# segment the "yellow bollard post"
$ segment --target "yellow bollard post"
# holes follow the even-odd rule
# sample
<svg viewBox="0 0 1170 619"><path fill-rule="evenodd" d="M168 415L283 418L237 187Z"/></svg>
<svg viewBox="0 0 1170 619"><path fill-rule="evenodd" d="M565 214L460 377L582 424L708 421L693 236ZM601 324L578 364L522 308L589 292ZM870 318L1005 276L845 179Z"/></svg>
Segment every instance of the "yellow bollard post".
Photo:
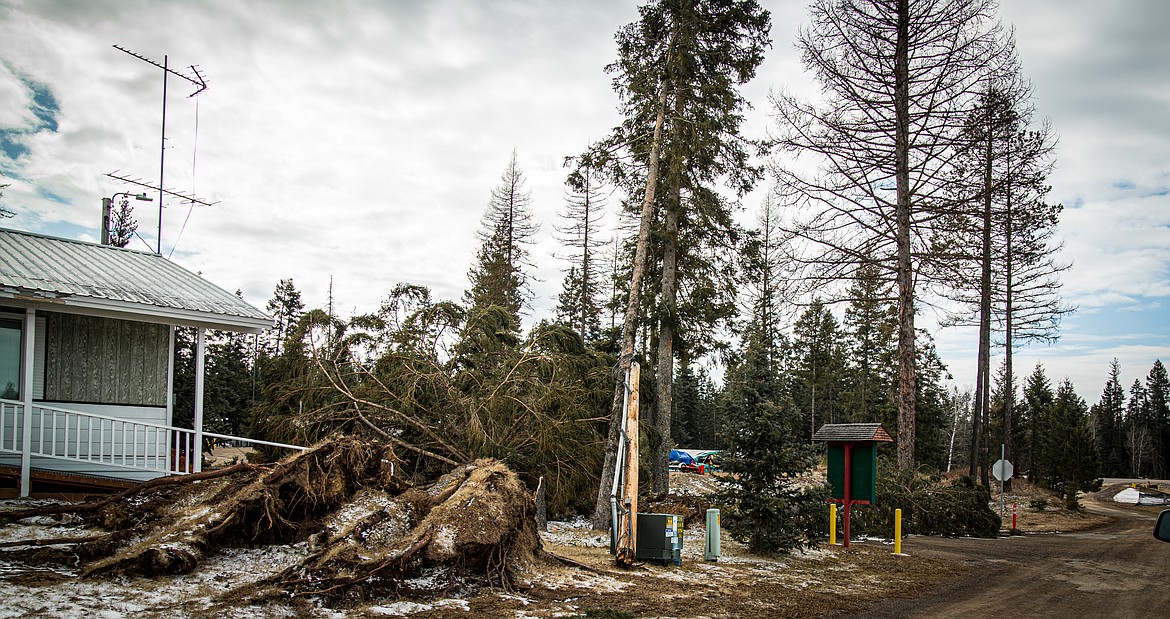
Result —
<svg viewBox="0 0 1170 619"><path fill-rule="evenodd" d="M837 513L836 504L830 504L830 533L829 535L830 545L836 545L836 517Z"/></svg>
<svg viewBox="0 0 1170 619"><path fill-rule="evenodd" d="M894 534L895 538L895 554L901 555L901 529L902 511L900 508L895 510Z"/></svg>

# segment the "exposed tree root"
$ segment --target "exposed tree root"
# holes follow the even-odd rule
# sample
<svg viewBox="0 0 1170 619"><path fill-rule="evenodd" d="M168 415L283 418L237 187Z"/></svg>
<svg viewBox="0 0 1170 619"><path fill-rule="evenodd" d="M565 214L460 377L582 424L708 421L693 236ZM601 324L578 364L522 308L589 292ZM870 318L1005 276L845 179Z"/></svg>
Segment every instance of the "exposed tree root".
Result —
<svg viewBox="0 0 1170 619"><path fill-rule="evenodd" d="M140 540L86 566L81 575L88 576L105 573L130 573L148 575L187 573L194 569L208 552L219 546L245 546L266 543L282 543L306 538L321 518L347 502L360 490L368 486L394 487L399 484L389 476L393 453L388 448L352 439L337 439L268 467L251 467L231 476L217 478L213 481L187 486L183 496L174 497L156 513L155 521L164 524L146 533ZM114 521L128 523L139 519L122 516L104 519L107 526ZM106 509L126 506L117 503Z"/></svg>
<svg viewBox="0 0 1170 619"><path fill-rule="evenodd" d="M111 505L159 487L194 483L204 480L230 476L242 471L264 467L264 465L252 465L245 462L225 468L180 476L159 477L142 483L118 493L80 504L58 504L41 506L19 510L0 511L0 524L2 524L36 516L67 514L80 514L94 512Z"/></svg>
<svg viewBox="0 0 1170 619"><path fill-rule="evenodd" d="M424 574L442 573L452 583L472 580L511 589L519 571L543 554L535 525L535 503L522 481L501 462L483 460L457 467L428 487L412 487L391 475L393 445L342 437L321 444L311 450L270 465L237 465L215 475L144 484L113 498L85 504L9 512L8 517L73 513L111 532L101 537L51 540L37 543L74 544L74 554L83 561L82 578L111 574L162 575L189 573L220 548L309 541L311 552L301 562L229 596L237 601L243 596L256 600L275 597L363 595L376 591L400 591L408 579Z"/></svg>
<svg viewBox="0 0 1170 619"><path fill-rule="evenodd" d="M458 575L486 580L488 584L511 589L516 573L543 554L535 527L534 502L518 477L498 461L482 460L457 468L427 488L411 489L396 496L370 491L354 498L350 513L338 513L324 526L322 534L313 540L318 549L300 563L261 583L252 599L282 596L340 595L359 585L364 589L398 589L403 579L437 568L451 568Z"/></svg>

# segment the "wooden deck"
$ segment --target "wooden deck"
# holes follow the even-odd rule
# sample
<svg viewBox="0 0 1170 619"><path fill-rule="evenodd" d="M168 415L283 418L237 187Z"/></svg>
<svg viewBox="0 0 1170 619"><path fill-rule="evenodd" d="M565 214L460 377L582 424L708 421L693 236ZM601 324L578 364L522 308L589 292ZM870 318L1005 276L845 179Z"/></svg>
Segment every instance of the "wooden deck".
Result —
<svg viewBox="0 0 1170 619"><path fill-rule="evenodd" d="M31 498L47 498L70 501L77 501L96 494L108 494L120 491L133 486L135 482L123 480L65 473L34 468L31 472ZM15 467L0 466L0 499L10 499L19 497L20 483L20 469Z"/></svg>

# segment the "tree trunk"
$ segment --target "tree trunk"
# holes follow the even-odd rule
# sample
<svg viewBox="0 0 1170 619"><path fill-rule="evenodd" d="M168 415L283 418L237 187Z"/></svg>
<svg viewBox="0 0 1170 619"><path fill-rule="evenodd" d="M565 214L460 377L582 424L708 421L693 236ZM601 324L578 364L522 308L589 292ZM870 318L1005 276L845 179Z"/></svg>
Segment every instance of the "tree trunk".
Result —
<svg viewBox="0 0 1170 619"><path fill-rule="evenodd" d="M622 347L619 359L618 377L614 395L602 473L591 523L595 529L604 530L610 518L609 494L615 469L617 447L620 430L625 373L629 368L633 358L638 311L641 302L642 280L644 275L649 246L650 229L652 225L664 120L667 100L667 91L665 81L660 79L658 108L649 159L646 186L642 205L639 232L630 284L630 292L622 328Z"/></svg>
<svg viewBox="0 0 1170 619"><path fill-rule="evenodd" d="M977 370L974 397L972 401L971 442L969 453L969 474L973 480L977 477L980 467L981 440L983 436L982 427L984 367L981 345L977 354Z"/></svg>
<svg viewBox="0 0 1170 619"><path fill-rule="evenodd" d="M911 204L909 146L910 115L909 110L909 11L908 0L898 0L897 37L895 53L895 131L896 231L898 306L898 421L897 458L899 471L914 468L916 409L916 385L914 311L914 285L910 230L911 218Z"/></svg>
<svg viewBox="0 0 1170 619"><path fill-rule="evenodd" d="M1013 456L1012 451L1012 435L1014 388L1014 380L1012 364L1013 336L1012 260L1013 256L1012 241L1012 189L1010 147L1011 141L1009 140L1006 155L1007 168L1006 191L1005 270L1005 362L1006 381L1003 428L1004 459L1011 461ZM1004 492L1011 490L1011 478L1004 483Z"/></svg>
<svg viewBox="0 0 1170 619"><path fill-rule="evenodd" d="M982 228L979 334L979 361L982 374L982 390L980 407L982 412L982 432L981 447L977 464L980 469L980 479L984 487L990 488L990 481L988 472L990 441L989 423L990 417L990 341L992 302L992 246L993 166L993 138L994 128L992 115L991 92L989 87L986 114L986 150L983 168L984 174Z"/></svg>
<svg viewBox="0 0 1170 619"><path fill-rule="evenodd" d="M661 291L663 306L659 321L659 332L656 369L657 396L656 400L657 424L660 439L653 460L652 492L663 495L669 491L669 454L671 446L672 389L674 358L674 342L677 296L677 268L678 234L681 187L681 163L677 154L671 162L671 194L665 219L662 280Z"/></svg>

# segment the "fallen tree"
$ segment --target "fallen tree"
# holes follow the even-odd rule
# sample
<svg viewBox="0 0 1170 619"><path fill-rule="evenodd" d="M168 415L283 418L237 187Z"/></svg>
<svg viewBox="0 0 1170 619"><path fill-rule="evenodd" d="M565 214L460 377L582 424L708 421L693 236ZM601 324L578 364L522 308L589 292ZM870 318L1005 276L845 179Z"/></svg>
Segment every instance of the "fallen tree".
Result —
<svg viewBox="0 0 1170 619"><path fill-rule="evenodd" d="M220 549L308 541L311 551L302 561L253 585L249 591L231 593L257 599L278 596L361 594L383 589L399 590L402 581L436 568L453 577L511 589L519 569L544 556L536 529L534 500L519 478L502 463L489 459L461 465L428 486L414 487L391 473L397 459L390 444L338 437L274 464L244 464L225 469L222 474L175 478L142 484L110 499L75 505L60 505L3 513L5 521L54 514L73 514L107 533L93 538L61 540L82 563L81 578L121 575L155 576L189 573Z"/></svg>

